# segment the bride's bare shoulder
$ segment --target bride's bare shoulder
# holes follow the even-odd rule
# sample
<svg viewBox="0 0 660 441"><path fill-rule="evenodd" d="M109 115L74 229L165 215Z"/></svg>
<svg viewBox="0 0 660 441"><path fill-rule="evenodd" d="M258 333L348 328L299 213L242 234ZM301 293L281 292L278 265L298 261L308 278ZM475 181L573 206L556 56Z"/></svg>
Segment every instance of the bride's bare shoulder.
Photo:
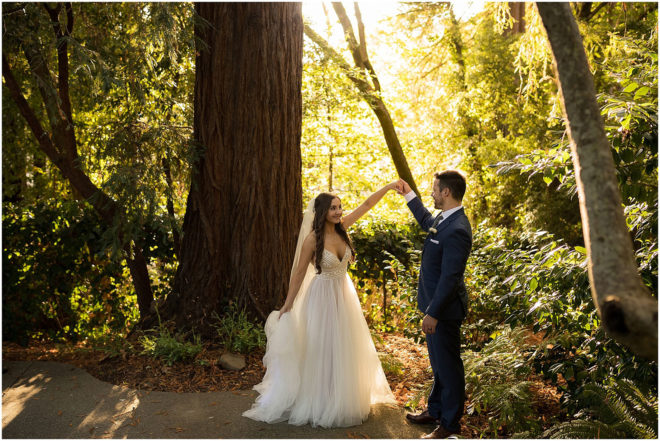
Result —
<svg viewBox="0 0 660 441"><path fill-rule="evenodd" d="M308 234L303 243L303 246L310 246L313 248L315 248L316 238L314 231L313 231Z"/></svg>

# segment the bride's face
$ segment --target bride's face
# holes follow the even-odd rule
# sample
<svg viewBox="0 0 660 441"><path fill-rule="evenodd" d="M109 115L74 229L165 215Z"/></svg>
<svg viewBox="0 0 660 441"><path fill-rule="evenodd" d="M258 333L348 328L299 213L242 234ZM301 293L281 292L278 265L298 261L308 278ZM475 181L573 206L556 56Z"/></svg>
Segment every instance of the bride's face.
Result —
<svg viewBox="0 0 660 441"><path fill-rule="evenodd" d="M342 212L341 202L339 198L334 198L331 203L326 216L326 221L336 224L341 222Z"/></svg>

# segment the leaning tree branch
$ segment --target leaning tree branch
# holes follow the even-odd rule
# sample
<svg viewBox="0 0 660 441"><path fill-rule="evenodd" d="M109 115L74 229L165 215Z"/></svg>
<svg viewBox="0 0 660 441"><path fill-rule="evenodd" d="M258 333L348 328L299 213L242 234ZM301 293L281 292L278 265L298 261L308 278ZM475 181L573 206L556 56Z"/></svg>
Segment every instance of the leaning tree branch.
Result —
<svg viewBox="0 0 660 441"><path fill-rule="evenodd" d="M331 47L325 39L319 35L308 25L304 25L304 32L329 58L338 64L352 82L354 82L360 91L362 96L371 108L378 119L391 156L399 177L407 182L419 197L420 195L397 136L395 127L385 104L375 90L364 78L364 70L351 68L341 55Z"/></svg>
<svg viewBox="0 0 660 441"><path fill-rule="evenodd" d="M584 237L588 255L588 270L592 296L605 329L613 338L632 349L635 353L657 361L658 343L657 299L653 298L641 279L636 263L632 243L625 220L610 146L605 131L596 97L594 84L577 24L568 3L551 3L537 2L536 4L549 40L557 69L564 113L566 117L577 184Z"/></svg>
<svg viewBox="0 0 660 441"><path fill-rule="evenodd" d="M348 44L356 66L362 69L366 69L363 62L360 51L359 44L355 36L355 34L349 18L341 2L332 2L332 5L341 24L343 29L345 38Z"/></svg>
<svg viewBox="0 0 660 441"><path fill-rule="evenodd" d="M43 6L50 16L56 40L58 59L58 95L60 99L62 108L70 124L72 125L72 114L69 90L68 47L66 37L70 36L73 25L73 16L71 10L71 4L67 2L66 9L68 20L66 31L62 31L62 26L59 19L62 3L58 3L56 8L50 8L47 3L42 3Z"/></svg>
<svg viewBox="0 0 660 441"><path fill-rule="evenodd" d="M13 73L5 55L3 53L2 60L2 72L3 78L12 98L18 107L19 111L26 121L41 148L55 165L61 168L62 158L52 142L48 132L44 130L36 115L23 95Z"/></svg>
<svg viewBox="0 0 660 441"><path fill-rule="evenodd" d="M374 98L372 86L365 80L358 75L356 75L355 69L351 67L339 53L331 47L327 41L312 29L309 25L305 24L304 27L304 32L323 52L327 56L343 70L351 81L356 85L367 101Z"/></svg>

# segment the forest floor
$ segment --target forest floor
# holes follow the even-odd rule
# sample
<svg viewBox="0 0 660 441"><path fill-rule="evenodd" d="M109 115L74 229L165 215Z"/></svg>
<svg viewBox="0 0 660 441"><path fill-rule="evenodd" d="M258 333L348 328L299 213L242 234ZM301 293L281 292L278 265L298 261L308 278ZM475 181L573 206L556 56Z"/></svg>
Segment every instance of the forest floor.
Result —
<svg viewBox="0 0 660 441"><path fill-rule="evenodd" d="M32 343L26 348L13 343L3 342L2 351L3 362L7 360L38 360L63 362L82 368L96 378L109 383L147 391L185 392L232 391L247 390L260 382L265 370L261 362L265 350L259 349L246 356L246 367L240 371L223 370L219 364L219 358L224 352L222 347L208 343L194 361L187 363L175 363L170 367L162 360L134 351L121 351L110 353L106 350L81 344ZM426 346L399 335L381 333L376 339L376 346L381 356L388 381L399 405L406 406L413 412L425 408L425 391L431 376ZM548 418L560 412L560 395L555 387L539 378L530 378L535 414L540 418ZM493 437L489 424L489 417L486 413L463 416L462 437L479 438L484 436ZM506 428L500 428L498 435L506 436ZM467 396L466 408L471 402Z"/></svg>

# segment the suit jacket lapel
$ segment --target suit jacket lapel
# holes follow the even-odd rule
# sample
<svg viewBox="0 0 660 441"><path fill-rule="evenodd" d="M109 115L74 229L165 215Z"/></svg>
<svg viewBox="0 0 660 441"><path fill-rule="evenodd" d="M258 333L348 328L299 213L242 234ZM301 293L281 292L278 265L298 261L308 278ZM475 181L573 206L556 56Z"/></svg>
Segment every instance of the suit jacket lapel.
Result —
<svg viewBox="0 0 660 441"><path fill-rule="evenodd" d="M445 229L452 222L461 215L464 214L464 209L462 208L451 214L448 218L444 219L437 227L437 229L438 233L439 233Z"/></svg>

